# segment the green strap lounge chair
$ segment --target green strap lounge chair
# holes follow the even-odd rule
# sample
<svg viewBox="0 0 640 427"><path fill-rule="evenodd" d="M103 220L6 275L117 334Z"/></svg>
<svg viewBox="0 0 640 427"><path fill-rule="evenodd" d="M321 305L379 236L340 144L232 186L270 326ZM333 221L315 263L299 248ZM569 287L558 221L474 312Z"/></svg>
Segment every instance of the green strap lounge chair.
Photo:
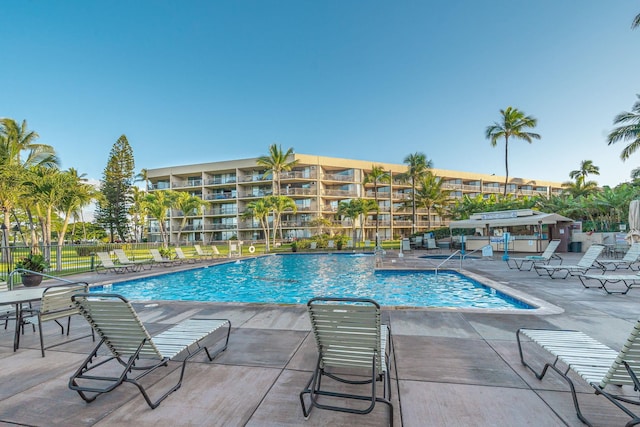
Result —
<svg viewBox="0 0 640 427"><path fill-rule="evenodd" d="M519 329L516 334L521 363L533 372L536 377L541 380L549 369L555 371L568 383L572 396L577 416L584 424L592 425L581 412L574 382L570 376L569 371L575 372L592 387L597 395L602 395L632 418L626 425L628 426L640 424L640 416L631 411L625 404L640 405L637 393L624 393L620 386L631 386L640 391L640 382L636 376L640 369L640 319L635 324L626 342L618 353L580 331L564 330ZM545 363L538 373L523 357L523 338L531 340L551 354L553 360Z"/></svg>
<svg viewBox="0 0 640 427"><path fill-rule="evenodd" d="M307 305L318 352L317 364L311 378L300 395L303 414L307 419L313 407L329 410L358 414L368 414L373 410L377 402L381 402L389 406L389 423L393 426L393 408L390 400L391 396L388 345L390 338L390 329L380 323L380 307L374 300L353 298L312 298ZM331 389L332 381L323 380L324 377L343 383L358 385L368 385L369 394L349 394ZM369 402L367 406L357 407L335 406L343 403L347 399L354 399L358 401ZM361 380L348 379L343 375L350 370L355 374L362 375ZM377 394L376 382L383 382L381 397ZM305 395L309 395L309 406L305 401Z"/></svg>
<svg viewBox="0 0 640 427"><path fill-rule="evenodd" d="M596 264L596 260L604 248L602 245L592 245L585 253L576 265L539 265L534 263L533 267L540 277L545 273L550 277L554 279L559 278L563 279L570 275L574 276L587 273L589 269L596 268L603 269L598 265ZM556 276L556 273L560 274L564 272L564 276L560 277Z"/></svg>
<svg viewBox="0 0 640 427"><path fill-rule="evenodd" d="M192 358L204 350L210 361L227 348L231 326L230 321L225 319L188 319L155 336L151 336L144 326L131 304L122 296L115 294L83 294L73 295L72 300L102 340L69 380L69 388L75 391L87 402L95 400L99 395L112 391L125 382L133 384L137 387L150 407L154 409L167 397L181 386L187 362ZM177 383L156 400L152 400L139 380L160 367L167 367L169 362L175 358L182 362L182 366ZM210 352L202 341L221 328L226 328L226 338L215 352ZM97 375L93 370L109 363L112 369L120 368L120 375L112 377L103 374L114 371L107 368L99 369ZM104 346L112 355L105 359L98 350Z"/></svg>
<svg viewBox="0 0 640 427"><path fill-rule="evenodd" d="M45 347L42 326L43 323L52 320L56 322L60 328L63 335L65 332L65 327L58 321L67 317L66 335L69 336L71 321L71 317L79 314L77 307L72 303L71 296L78 293L88 291L88 284L84 282L58 286L51 286L44 289L39 307L35 308L21 308L19 312L19 321L21 325L27 324L38 325L38 329L40 341L41 353L42 357L45 357L45 350L54 347L91 336L95 342L95 336L92 329L89 334L70 339ZM16 335L16 346L19 346L19 340L20 334Z"/></svg>
<svg viewBox="0 0 640 427"><path fill-rule="evenodd" d="M521 271L530 271L534 264L548 265L552 260L559 260L559 264L562 264L562 258L555 253L560 243L560 240L551 240L544 252L540 255L533 255L522 257L508 257L507 264L510 269L517 269Z"/></svg>

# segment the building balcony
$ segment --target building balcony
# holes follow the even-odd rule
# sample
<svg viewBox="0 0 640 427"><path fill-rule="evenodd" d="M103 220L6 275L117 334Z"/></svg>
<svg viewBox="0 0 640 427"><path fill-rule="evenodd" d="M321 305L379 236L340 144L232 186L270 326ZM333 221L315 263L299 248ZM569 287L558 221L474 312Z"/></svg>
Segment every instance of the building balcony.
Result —
<svg viewBox="0 0 640 427"><path fill-rule="evenodd" d="M244 175L246 176L242 176L238 177L238 182L241 183L262 182L267 181L271 181L271 177L270 176L266 177L263 177L263 175L256 175L258 176L250 175Z"/></svg>
<svg viewBox="0 0 640 427"><path fill-rule="evenodd" d="M234 176L233 178L229 177L231 178L213 178L207 179L204 181L206 186L227 185L235 185L237 181L237 180Z"/></svg>
<svg viewBox="0 0 640 427"><path fill-rule="evenodd" d="M322 179L326 181L331 181L350 182L354 182L354 176L352 175L336 174L327 173L322 174Z"/></svg>
<svg viewBox="0 0 640 427"><path fill-rule="evenodd" d="M207 209L204 211L204 215L211 216L221 215L219 216L227 215L236 215L238 211L237 210L236 208L228 208L222 209L210 208L212 209Z"/></svg>
<svg viewBox="0 0 640 427"><path fill-rule="evenodd" d="M212 224L204 224L203 229L207 231L216 230L234 230L237 228L236 224L225 224L216 223Z"/></svg>
<svg viewBox="0 0 640 427"><path fill-rule="evenodd" d="M348 190L338 190L326 189L328 190L323 190L322 193L325 196L334 196L348 198L353 198L358 197L357 192Z"/></svg>
<svg viewBox="0 0 640 427"><path fill-rule="evenodd" d="M304 172L300 171L289 171L287 172L282 172L280 175L280 180L299 179L315 180L317 177L317 172L315 171Z"/></svg>
<svg viewBox="0 0 640 427"><path fill-rule="evenodd" d="M214 194L209 194L205 195L203 199L208 201L223 200L235 199L234 195L231 193L216 193Z"/></svg>
<svg viewBox="0 0 640 427"><path fill-rule="evenodd" d="M172 188L179 188L194 187L198 187L202 186L203 181L200 179L196 180L182 181L174 181L172 184Z"/></svg>
<svg viewBox="0 0 640 427"><path fill-rule="evenodd" d="M290 188L283 187L285 188L281 188L281 195L285 195L289 196L294 195L299 195L314 196L318 193L317 192L315 188L296 188L288 187Z"/></svg>

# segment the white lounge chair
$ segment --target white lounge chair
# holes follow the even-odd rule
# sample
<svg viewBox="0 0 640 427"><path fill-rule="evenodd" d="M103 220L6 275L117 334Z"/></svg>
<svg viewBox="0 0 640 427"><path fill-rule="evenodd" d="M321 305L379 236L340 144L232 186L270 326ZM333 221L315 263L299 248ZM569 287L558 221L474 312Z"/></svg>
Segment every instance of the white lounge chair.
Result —
<svg viewBox="0 0 640 427"><path fill-rule="evenodd" d="M609 294L627 294L631 288L639 284L640 280L640 272L636 274L583 274L577 275L585 288L595 288L602 289ZM622 282L626 289L620 291L607 289L607 284L612 283L617 283ZM593 286L589 284L591 280L600 282L600 286Z"/></svg>
<svg viewBox="0 0 640 427"><path fill-rule="evenodd" d="M597 258L605 247L601 245L592 245L585 253L576 265L539 265L534 263L533 267L540 276L544 275L541 272L548 274L552 278L561 278L563 279L570 275L586 274L589 269L594 268L601 268L595 263ZM559 272L565 272L564 277L556 277L555 274Z"/></svg>
<svg viewBox="0 0 640 427"><path fill-rule="evenodd" d="M310 250L314 250L317 249L317 242L313 241L315 242L310 242L309 248Z"/></svg>
<svg viewBox="0 0 640 427"><path fill-rule="evenodd" d="M587 425L592 425L581 412L574 383L568 374L570 370L582 377L590 386L594 388L597 395L601 394L632 418L626 426L640 424L640 418L629 409L624 403L628 403L636 405L640 404L636 393L634 398L633 394L623 394L620 386L633 386L636 390L640 390L640 383L637 378L635 372L640 372L640 319L635 324L626 342L618 353L580 331L561 330L519 329L516 334L521 363L532 371L537 379L542 379L545 375L549 368L559 374L569 385L578 418ZM524 359L521 336L527 337L552 355L554 360L546 363L539 373Z"/></svg>
<svg viewBox="0 0 640 427"><path fill-rule="evenodd" d="M308 417L313 407L356 414L367 414L373 410L377 402L381 402L389 406L389 422L393 426L393 408L390 401L391 397L389 359L390 329L380 323L380 307L374 300L355 298L312 298L307 305L318 352L317 364L311 378L300 394L303 416ZM355 385L367 385L370 394L364 395L332 391L327 387L328 379ZM370 403L363 408L330 405L331 400L337 404L343 404L345 399L353 399ZM354 370L359 375L366 375L367 379L356 380L344 378L349 370ZM382 397L376 393L376 384L379 380L383 382ZM305 401L305 395L309 395L310 403L308 407Z"/></svg>
<svg viewBox="0 0 640 427"><path fill-rule="evenodd" d="M213 254L212 252L204 251L198 244L194 244L193 246L196 254L202 259L211 259L213 258Z"/></svg>
<svg viewBox="0 0 640 427"><path fill-rule="evenodd" d="M123 265L129 265L136 269L151 269L153 260L152 259L138 260L133 261L129 259L124 250L120 249L114 249L113 251L117 258L119 263Z"/></svg>
<svg viewBox="0 0 640 427"><path fill-rule="evenodd" d="M562 264L562 258L555 253L561 241L559 240L551 240L544 252L540 255L533 255L522 257L509 257L507 264L510 269L514 269L530 271L534 264L548 265L552 259L559 260L559 264ZM526 268L527 265L530 268Z"/></svg>
<svg viewBox="0 0 640 427"><path fill-rule="evenodd" d="M623 269L627 269L638 270L633 268L633 265L639 261L640 255L640 243L634 243L628 250L623 258L619 260L601 259L596 262L603 267L603 269L607 270L612 266L612 270Z"/></svg>
<svg viewBox="0 0 640 427"><path fill-rule="evenodd" d="M327 248L332 250L335 249L335 241L333 240L328 240L327 244Z"/></svg>
<svg viewBox="0 0 640 427"><path fill-rule="evenodd" d="M167 267L171 266L172 265L181 263L181 261L176 259L176 260L167 259L163 258L158 249L148 249L151 254L155 265L161 265Z"/></svg>
<svg viewBox="0 0 640 427"><path fill-rule="evenodd" d="M176 258L181 261L189 263L195 263L199 261L200 261L200 259L192 256L186 256L180 247L179 247L174 248L174 249L176 253Z"/></svg>
<svg viewBox="0 0 640 427"><path fill-rule="evenodd" d="M128 272L135 271L136 266L130 265L116 265L113 261L110 256L107 252L96 252L96 256L98 257L99 263L96 267L96 272L100 273L104 272L105 273L112 271L116 273L123 273Z"/></svg>
<svg viewBox="0 0 640 427"><path fill-rule="evenodd" d="M230 321L226 319L188 319L155 336L151 336L144 326L131 304L122 296L114 294L91 294L83 293L71 297L74 303L102 340L69 380L69 388L76 391L85 402L91 402L99 395L113 390L125 382L134 384L142 394L148 405L154 410L169 394L180 388L187 362L204 349L210 361L227 348L231 327ZM137 381L160 367L165 367L175 358L183 364L177 383L156 400L152 401L142 384ZM214 353L201 343L206 338L219 329L227 327L226 340ZM98 353L103 344L111 354L109 358L98 357ZM113 361L119 362L110 364L114 370L100 369L95 374L93 370ZM113 371L119 367L120 374L112 377L105 375Z"/></svg>

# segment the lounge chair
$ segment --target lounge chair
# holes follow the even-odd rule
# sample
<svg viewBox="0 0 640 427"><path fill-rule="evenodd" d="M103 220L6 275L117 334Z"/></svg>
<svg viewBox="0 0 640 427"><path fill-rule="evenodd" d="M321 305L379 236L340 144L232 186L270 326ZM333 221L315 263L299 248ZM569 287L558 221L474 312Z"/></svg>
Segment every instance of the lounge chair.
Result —
<svg viewBox="0 0 640 427"><path fill-rule="evenodd" d="M565 272L565 276L559 277L563 279L570 275L586 274L589 269L594 268L600 268L595 262L597 258L605 247L601 245L592 245L581 258L576 265L539 265L534 263L533 267L540 276L544 275L541 272L548 274L552 278L558 278L554 275L559 272Z"/></svg>
<svg viewBox="0 0 640 427"><path fill-rule="evenodd" d="M597 263L602 266L603 270L608 270L609 266L613 267L612 270L623 269L630 269L634 271L633 264L638 263L640 256L640 243L634 243L628 250L623 258L619 260L597 260Z"/></svg>
<svg viewBox="0 0 640 427"><path fill-rule="evenodd" d="M150 252L152 256L154 264L157 265L161 265L167 267L171 266L177 263L179 264L181 262L180 260L176 260L164 259L160 253L158 249L149 249Z"/></svg>
<svg viewBox="0 0 640 427"><path fill-rule="evenodd" d="M197 243L193 245L196 255L202 259L211 259L213 258L213 254L212 252L204 251Z"/></svg>
<svg viewBox="0 0 640 427"><path fill-rule="evenodd" d="M329 240L327 243L327 248L333 250L335 247L335 241L333 240Z"/></svg>
<svg viewBox="0 0 640 427"><path fill-rule="evenodd" d="M135 271L137 267L132 265L116 265L113 261L110 256L107 252L96 252L96 256L99 258L99 263L96 267L96 272L100 273L104 272L105 273L112 271L116 273L123 273Z"/></svg>
<svg viewBox="0 0 640 427"><path fill-rule="evenodd" d="M42 357L45 357L45 349L51 348L91 336L96 341L92 330L90 334L70 339L45 347L42 329L42 323L52 320L56 322L61 329L61 333L65 334L65 327L57 320L67 318L67 330L66 335L69 336L71 320L71 316L79 314L77 307L71 302L71 296L78 293L88 291L88 284L83 282L80 282L72 284L59 286L51 286L44 289L39 307L35 308L24 308L20 309L18 322L22 325L29 324L38 325L38 329L40 341L41 353ZM16 335L17 341L16 347L19 345L19 334Z"/></svg>
<svg viewBox="0 0 640 427"><path fill-rule="evenodd" d="M181 261L189 263L194 263L200 261L200 259L192 256L186 256L180 247L176 247L175 250L176 254L176 258Z"/></svg>
<svg viewBox="0 0 640 427"><path fill-rule="evenodd" d="M310 242L309 249L312 250L316 250L317 248L317 242Z"/></svg>
<svg viewBox="0 0 640 427"><path fill-rule="evenodd" d="M133 266L133 268L137 270L142 269L151 269L153 260L152 259L138 260L133 261L129 259L124 250L120 249L114 249L113 251L116 256L118 260L119 264Z"/></svg>
<svg viewBox="0 0 640 427"><path fill-rule="evenodd" d="M545 250L541 255L533 255L522 257L508 257L507 264L510 269L514 269L530 271L534 264L549 265L552 259L559 260L559 264L562 264L562 258L555 253L560 243L560 240L551 240ZM527 265L530 268L526 268Z"/></svg>
<svg viewBox="0 0 640 427"><path fill-rule="evenodd" d="M627 294L629 290L640 282L640 272L637 274L580 274L578 277L585 288L595 288L602 289L609 294ZM621 282L625 285L625 290L611 290L607 288L607 283L617 283ZM599 282L600 286L593 286L589 285L591 279Z"/></svg>
<svg viewBox="0 0 640 427"><path fill-rule="evenodd" d="M219 251L217 247L218 246L212 245L212 253L213 257L222 257L222 255Z"/></svg>
<svg viewBox="0 0 640 427"><path fill-rule="evenodd" d="M150 407L155 408L170 394L180 387L188 361L204 349L210 361L227 348L231 325L228 319L188 319L153 337L148 332L132 306L124 297L114 294L83 294L74 295L72 299L80 313L84 316L101 339L100 342L69 380L69 388L76 391L86 403L95 400L98 395L112 391L125 382L134 384L139 390ZM152 401L144 387L137 380L165 365L178 356L183 365L177 383L156 400ZM223 326L227 328L225 342L213 353L201 342ZM107 364L113 369L119 368L120 373L112 377L104 374L115 371L107 369L99 369L97 374L93 370ZM97 353L103 345L112 355L105 359ZM116 360L119 364L109 363Z"/></svg>
<svg viewBox="0 0 640 427"><path fill-rule="evenodd" d="M581 412L574 383L569 374L569 370L573 371L585 380L595 390L596 396L601 394L632 418L626 426L640 424L640 417L632 412L624 403L640 404L636 393L634 398L633 394L622 394L620 386L633 386L636 390L640 390L640 384L634 372L640 371L640 359L638 355L640 347L640 320L635 323L630 335L620 351L615 351L579 331L561 330L519 329L516 334L521 363L532 371L537 379L542 379L545 375L549 368L559 374L569 385L578 418L587 425L591 425ZM524 359L522 345L521 336L527 337L551 354L554 360L546 363L539 373Z"/></svg>
<svg viewBox="0 0 640 427"><path fill-rule="evenodd" d="M380 307L374 300L354 298L312 298L307 305L319 355L313 375L300 394L303 416L308 417L313 407L356 414L367 414L373 410L377 402L381 402L389 406L389 420L393 426L393 408L390 401L391 397L389 358L390 329L380 323ZM367 388L371 393L366 395L361 394L355 395L337 391L331 391L327 386L330 382L323 377L350 384L361 385L370 384ZM368 406L360 408L330 405L329 402L343 403L346 398L369 402ZM370 378L366 380L355 380L344 378L344 373L354 369L361 376L366 372ZM382 396L376 394L376 384L379 380L383 383ZM310 403L307 407L305 397L308 393ZM339 377L334 370L340 371Z"/></svg>

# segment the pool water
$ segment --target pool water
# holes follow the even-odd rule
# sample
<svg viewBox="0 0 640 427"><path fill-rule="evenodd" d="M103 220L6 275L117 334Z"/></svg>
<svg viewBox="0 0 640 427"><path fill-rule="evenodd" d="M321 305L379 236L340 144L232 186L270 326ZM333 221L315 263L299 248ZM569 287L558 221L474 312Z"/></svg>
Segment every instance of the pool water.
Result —
<svg viewBox="0 0 640 427"><path fill-rule="evenodd" d="M454 271L440 271L437 275L429 271L374 271L374 256L335 255L317 254L307 254L270 256L243 260L237 262L173 273L92 288L96 292L116 292L133 301L164 300L303 304L315 296L365 297L370 298L385 306L486 308L499 309L529 309L533 307Z"/></svg>

